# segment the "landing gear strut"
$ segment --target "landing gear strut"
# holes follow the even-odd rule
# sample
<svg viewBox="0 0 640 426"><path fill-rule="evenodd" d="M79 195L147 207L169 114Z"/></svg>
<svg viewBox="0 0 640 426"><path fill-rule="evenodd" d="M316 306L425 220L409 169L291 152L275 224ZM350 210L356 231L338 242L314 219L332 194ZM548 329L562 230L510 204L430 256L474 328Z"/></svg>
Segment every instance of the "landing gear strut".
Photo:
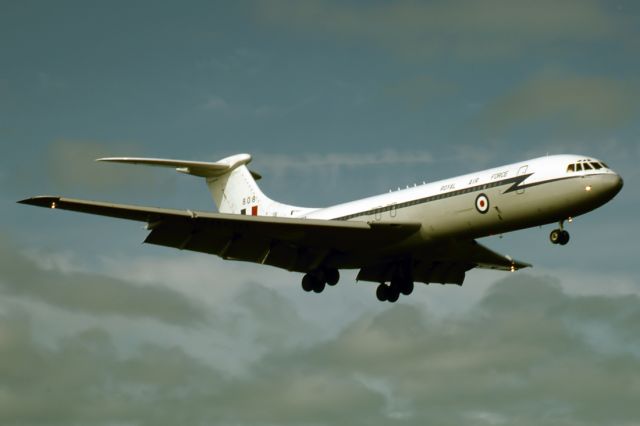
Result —
<svg viewBox="0 0 640 426"><path fill-rule="evenodd" d="M560 224L560 229L555 229L551 232L549 237L552 244L556 244L565 245L570 241L570 236L568 232L564 230L563 225L564 221L560 221L559 226Z"/></svg>
<svg viewBox="0 0 640 426"><path fill-rule="evenodd" d="M302 289L306 292L310 292L321 293L325 289L326 285L333 286L338 283L340 275L338 269L317 269L304 274L302 281Z"/></svg>

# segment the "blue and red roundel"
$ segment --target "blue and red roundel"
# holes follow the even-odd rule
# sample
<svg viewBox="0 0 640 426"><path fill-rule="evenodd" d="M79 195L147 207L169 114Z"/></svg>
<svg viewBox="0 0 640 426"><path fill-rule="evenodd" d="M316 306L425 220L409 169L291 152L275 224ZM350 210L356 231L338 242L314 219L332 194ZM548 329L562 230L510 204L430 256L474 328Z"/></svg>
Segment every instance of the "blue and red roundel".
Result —
<svg viewBox="0 0 640 426"><path fill-rule="evenodd" d="M488 197L484 194L483 193L478 195L475 201L475 206L478 211L479 212L483 214L487 213L489 209L489 205L490 206Z"/></svg>

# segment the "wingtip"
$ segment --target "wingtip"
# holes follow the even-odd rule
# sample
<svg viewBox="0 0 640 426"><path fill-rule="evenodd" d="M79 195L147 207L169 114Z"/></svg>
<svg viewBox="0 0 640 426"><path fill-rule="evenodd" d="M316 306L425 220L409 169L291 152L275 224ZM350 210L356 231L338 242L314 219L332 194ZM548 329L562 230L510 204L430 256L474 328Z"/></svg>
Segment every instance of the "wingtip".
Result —
<svg viewBox="0 0 640 426"><path fill-rule="evenodd" d="M518 270L528 268L533 268L533 265L529 263L525 262L518 262L513 265L517 268L515 269Z"/></svg>
<svg viewBox="0 0 640 426"><path fill-rule="evenodd" d="M54 196L36 196L17 201L17 203L21 204L38 206L50 208L60 201L60 197Z"/></svg>
<svg viewBox="0 0 640 426"><path fill-rule="evenodd" d="M96 162L124 162L124 163L140 161L148 160L152 160L154 159L135 157L102 157L94 160Z"/></svg>

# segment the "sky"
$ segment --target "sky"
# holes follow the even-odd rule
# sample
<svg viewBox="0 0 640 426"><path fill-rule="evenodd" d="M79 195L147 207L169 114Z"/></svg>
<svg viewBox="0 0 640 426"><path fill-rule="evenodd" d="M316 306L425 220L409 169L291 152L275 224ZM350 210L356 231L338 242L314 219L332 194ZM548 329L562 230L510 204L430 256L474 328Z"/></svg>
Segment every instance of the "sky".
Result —
<svg viewBox="0 0 640 426"><path fill-rule="evenodd" d="M0 423L4 425L326 425L330 424L635 425L640 417L640 275L637 269L640 197L640 4L630 0L293 1L29 1L0 1ZM191 210L216 210L203 181L164 170L93 162L100 156L140 156L210 161L243 151L253 155L252 168L264 175L259 185L271 198L295 205L322 206L548 154L585 154L605 161L624 178L625 187L613 201L567 225L572 239L566 247L552 246L547 239L553 224L481 240L484 245L535 265L517 273L471 270L463 286L422 285L395 304L377 302L374 284L355 284L355 271L343 271L341 283L319 295L302 292L299 274L142 244L147 232L137 223L18 205L18 199L45 194Z"/></svg>

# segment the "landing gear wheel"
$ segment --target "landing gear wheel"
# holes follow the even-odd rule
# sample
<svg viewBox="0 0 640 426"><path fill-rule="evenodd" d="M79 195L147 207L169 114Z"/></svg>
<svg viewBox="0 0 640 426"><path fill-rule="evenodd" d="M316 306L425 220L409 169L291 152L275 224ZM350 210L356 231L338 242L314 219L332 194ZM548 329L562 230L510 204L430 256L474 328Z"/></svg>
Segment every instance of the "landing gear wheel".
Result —
<svg viewBox="0 0 640 426"><path fill-rule="evenodd" d="M392 286L388 288L387 299L390 303L393 303L397 301L399 297L400 293L400 291L396 288Z"/></svg>
<svg viewBox="0 0 640 426"><path fill-rule="evenodd" d="M303 277L301 285L302 285L302 289L306 292L309 292L313 290L315 286L315 282L314 277L309 274L305 274Z"/></svg>
<svg viewBox="0 0 640 426"><path fill-rule="evenodd" d="M324 274L327 285L333 286L337 284L339 280L340 276L339 271L336 269L328 269L324 271Z"/></svg>
<svg viewBox="0 0 640 426"><path fill-rule="evenodd" d="M314 282L313 291L316 293L320 293L324 290L325 286L325 282L323 281L317 280Z"/></svg>
<svg viewBox="0 0 640 426"><path fill-rule="evenodd" d="M376 296L379 301L383 302L388 300L389 287L386 284L382 283L377 287L376 292Z"/></svg>
<svg viewBox="0 0 640 426"><path fill-rule="evenodd" d="M549 237L551 242L554 244L566 245L569 241L570 237L569 233L565 230L560 229L556 229L551 232Z"/></svg>
<svg viewBox="0 0 640 426"><path fill-rule="evenodd" d="M414 288L414 283L411 281L406 281L399 287L400 289L400 293L406 296L410 295L413 292Z"/></svg>

